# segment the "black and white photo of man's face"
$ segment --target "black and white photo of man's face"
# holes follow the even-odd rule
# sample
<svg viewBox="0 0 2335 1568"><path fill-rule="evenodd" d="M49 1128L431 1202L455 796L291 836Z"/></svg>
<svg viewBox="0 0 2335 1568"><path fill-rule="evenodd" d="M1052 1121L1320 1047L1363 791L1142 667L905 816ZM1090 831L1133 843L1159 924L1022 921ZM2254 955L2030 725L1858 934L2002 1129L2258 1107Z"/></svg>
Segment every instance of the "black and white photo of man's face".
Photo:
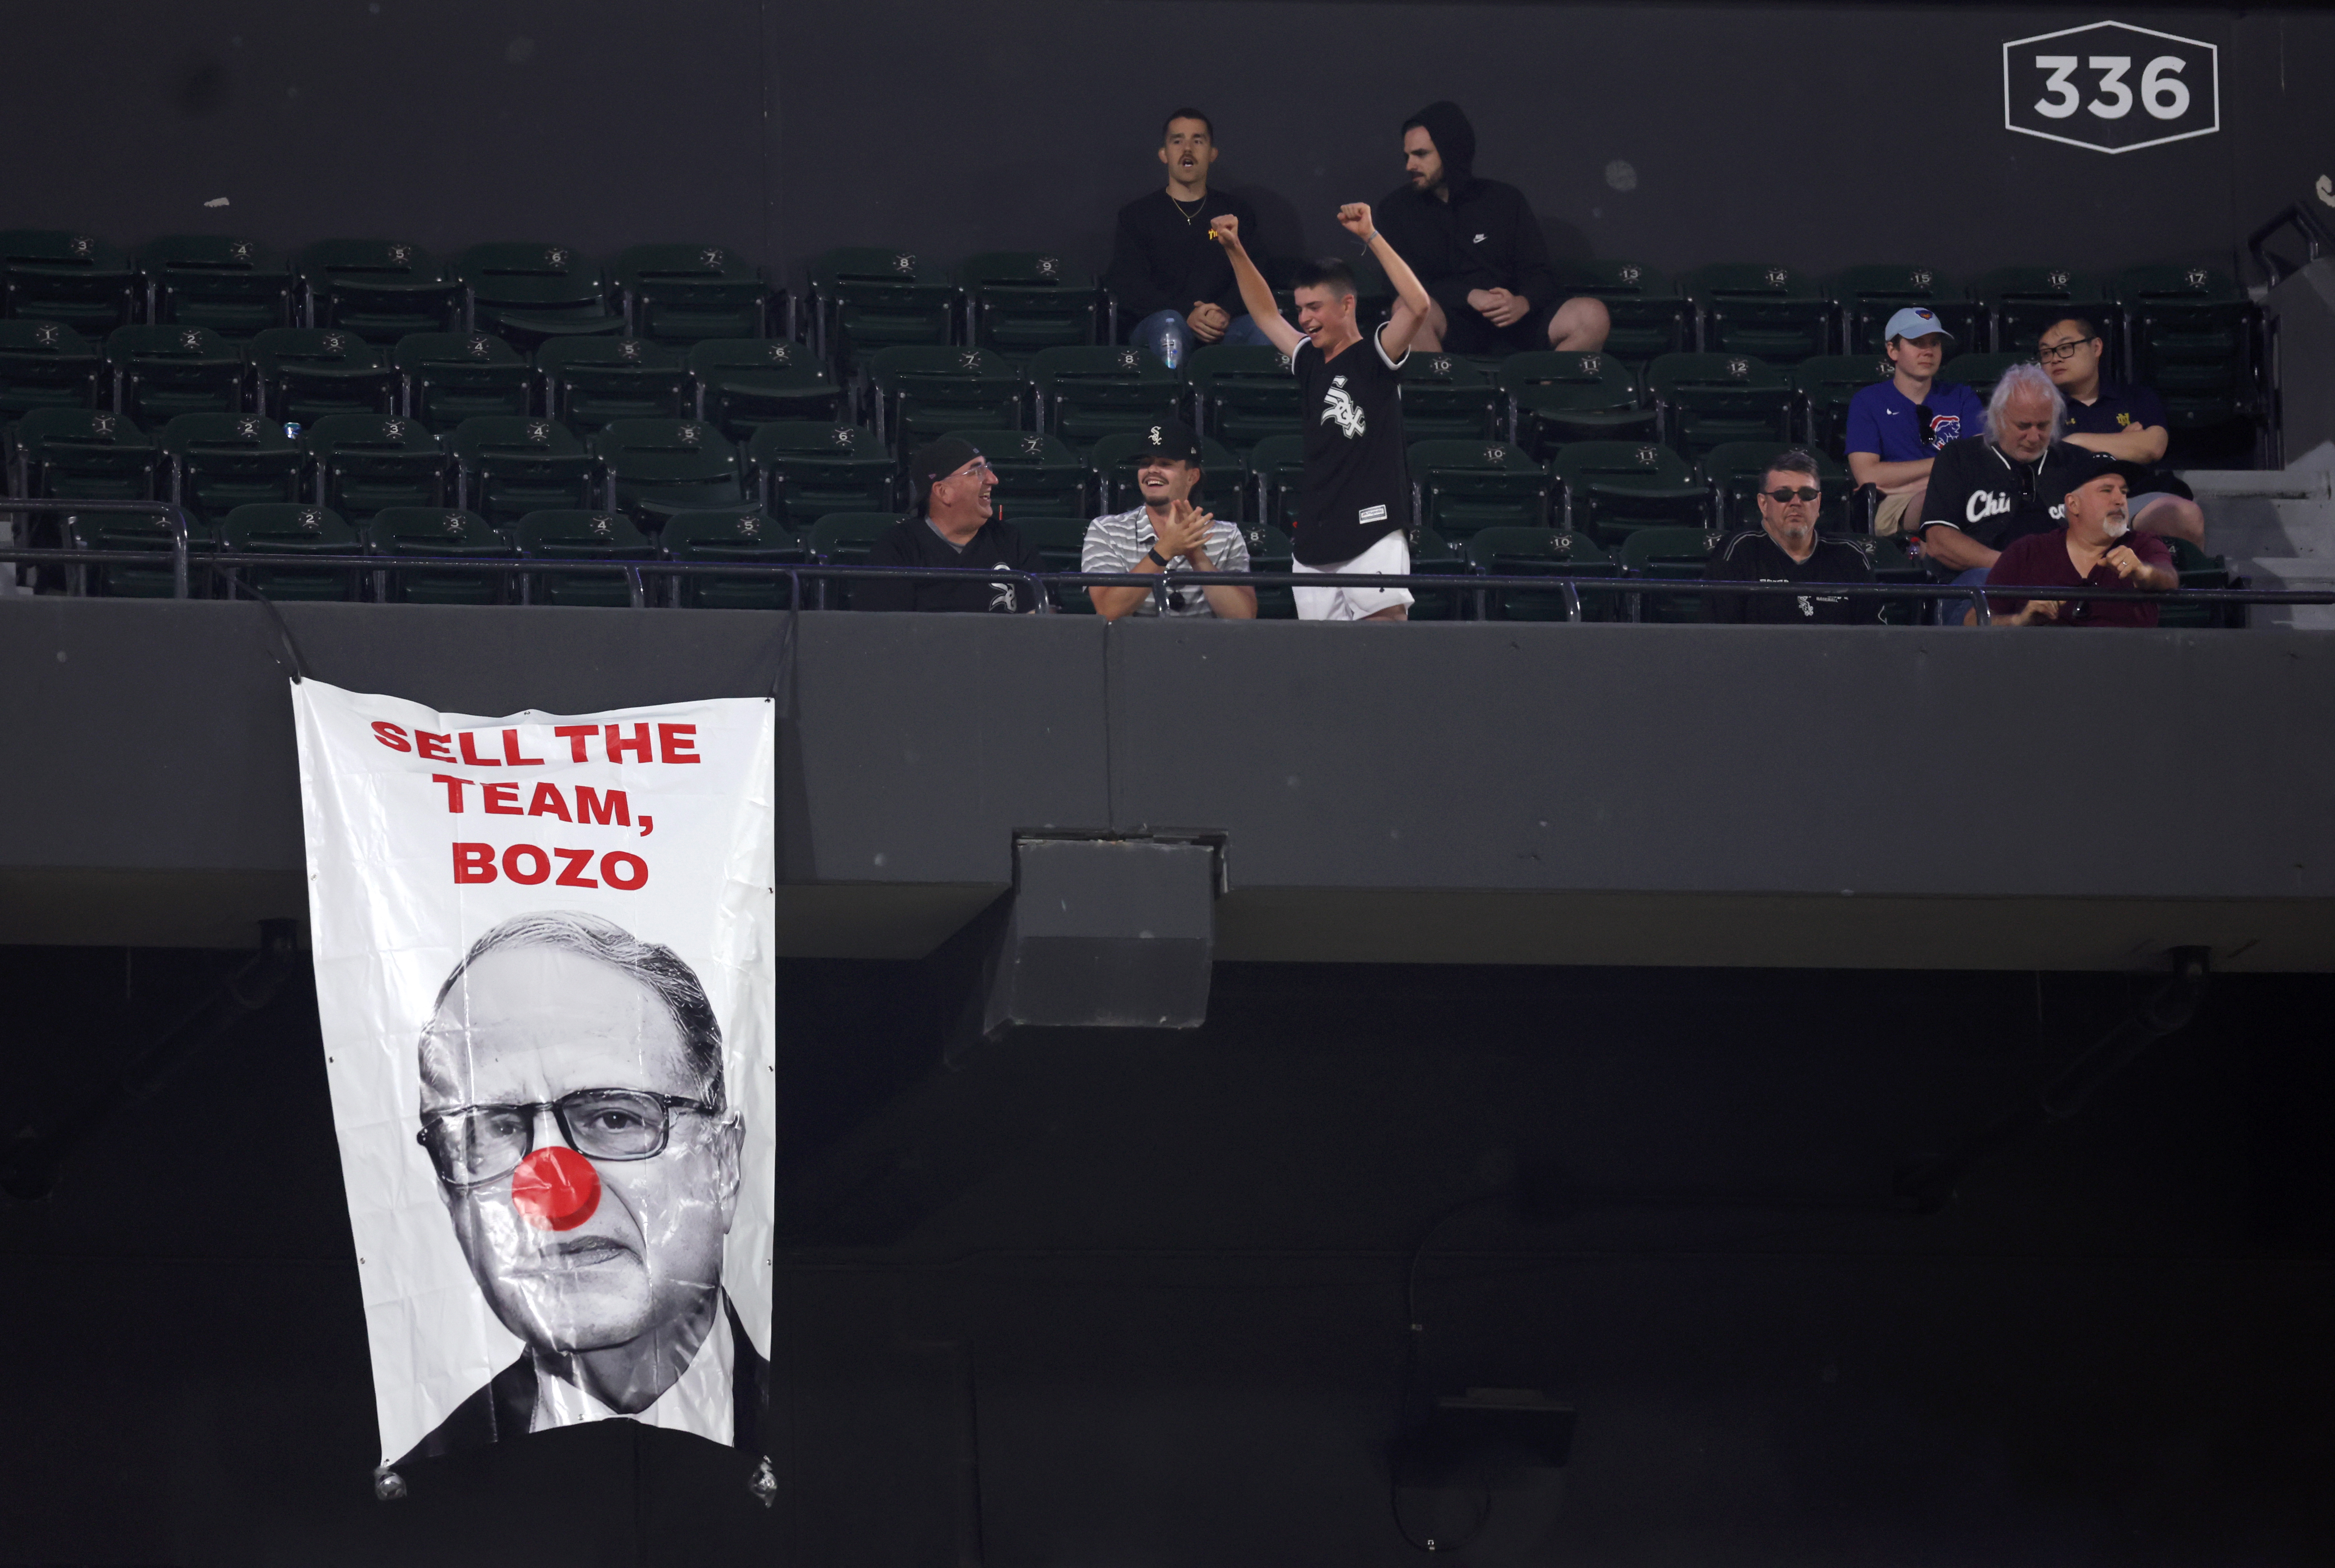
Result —
<svg viewBox="0 0 2335 1568"><path fill-rule="evenodd" d="M541 1355L636 1348L644 1361L670 1352L675 1331L695 1342L717 1309L723 1245L738 1201L742 1128L735 1116L673 1108L666 1147L649 1158L591 1160L598 1200L550 1224L513 1195L515 1171L472 1186L440 1186L470 1270L501 1321ZM421 1112L427 1119L467 1106L542 1106L583 1090L625 1089L699 1101L709 1087L690 1067L673 1016L651 988L616 966L562 947L519 945L496 949L473 963L441 1005L421 1044ZM531 1141L536 1151L567 1147L553 1111L536 1112Z"/></svg>

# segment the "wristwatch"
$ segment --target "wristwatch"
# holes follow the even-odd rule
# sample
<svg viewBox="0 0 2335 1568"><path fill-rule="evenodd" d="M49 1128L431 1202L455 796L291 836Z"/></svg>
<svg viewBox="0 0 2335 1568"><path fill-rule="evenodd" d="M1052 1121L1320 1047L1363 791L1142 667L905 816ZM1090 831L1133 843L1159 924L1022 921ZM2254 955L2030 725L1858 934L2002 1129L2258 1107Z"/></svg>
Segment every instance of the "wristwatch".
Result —
<svg viewBox="0 0 2335 1568"><path fill-rule="evenodd" d="M1160 556L1155 546L1147 549L1147 557L1163 570L1168 569L1170 563L1168 559Z"/></svg>

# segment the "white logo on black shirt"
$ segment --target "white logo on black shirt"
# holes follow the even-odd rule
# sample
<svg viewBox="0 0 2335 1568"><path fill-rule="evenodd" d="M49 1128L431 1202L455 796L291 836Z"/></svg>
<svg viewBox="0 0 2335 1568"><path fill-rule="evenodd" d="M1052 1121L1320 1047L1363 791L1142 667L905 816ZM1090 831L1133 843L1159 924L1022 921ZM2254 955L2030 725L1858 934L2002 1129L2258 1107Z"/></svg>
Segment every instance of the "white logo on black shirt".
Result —
<svg viewBox="0 0 2335 1568"><path fill-rule="evenodd" d="M1479 233L1474 236L1471 243L1480 245L1486 242L1487 238L1487 234Z"/></svg>
<svg viewBox="0 0 2335 1568"><path fill-rule="evenodd" d="M1366 426L1364 413L1343 387L1344 377L1339 377L1326 392L1321 419L1323 422L1335 422L1341 433L1349 440L1358 439L1365 433Z"/></svg>

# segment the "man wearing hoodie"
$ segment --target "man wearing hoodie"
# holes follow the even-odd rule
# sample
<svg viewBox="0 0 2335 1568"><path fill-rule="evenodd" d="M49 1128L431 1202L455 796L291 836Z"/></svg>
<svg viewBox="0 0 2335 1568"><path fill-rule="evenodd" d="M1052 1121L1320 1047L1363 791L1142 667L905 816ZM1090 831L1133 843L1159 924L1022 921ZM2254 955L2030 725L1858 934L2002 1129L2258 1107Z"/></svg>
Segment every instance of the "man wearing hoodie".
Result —
<svg viewBox="0 0 2335 1568"><path fill-rule="evenodd" d="M1384 198L1377 209L1379 225L1397 251L1411 263L1433 302L1431 315L1414 342L1418 347L1469 354L1509 353L1550 349L1586 352L1603 347L1611 326L1603 303L1588 295L1559 300L1544 238L1522 192L1509 184L1479 179L1472 171L1477 141L1471 125L1457 104L1442 100L1420 111L1403 124L1403 146L1408 183Z"/></svg>

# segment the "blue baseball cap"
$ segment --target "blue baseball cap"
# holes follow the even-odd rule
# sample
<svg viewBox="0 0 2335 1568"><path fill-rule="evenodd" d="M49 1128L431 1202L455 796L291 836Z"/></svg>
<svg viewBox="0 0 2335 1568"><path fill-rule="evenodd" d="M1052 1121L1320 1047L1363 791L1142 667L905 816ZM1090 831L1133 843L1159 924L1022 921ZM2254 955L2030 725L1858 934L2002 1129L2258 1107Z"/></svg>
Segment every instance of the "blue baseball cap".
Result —
<svg viewBox="0 0 2335 1568"><path fill-rule="evenodd" d="M1909 306L1896 311L1888 321L1884 333L1884 342L1901 337L1912 338L1933 334L1939 334L1951 339L1955 335L1946 329L1934 312L1923 307Z"/></svg>

